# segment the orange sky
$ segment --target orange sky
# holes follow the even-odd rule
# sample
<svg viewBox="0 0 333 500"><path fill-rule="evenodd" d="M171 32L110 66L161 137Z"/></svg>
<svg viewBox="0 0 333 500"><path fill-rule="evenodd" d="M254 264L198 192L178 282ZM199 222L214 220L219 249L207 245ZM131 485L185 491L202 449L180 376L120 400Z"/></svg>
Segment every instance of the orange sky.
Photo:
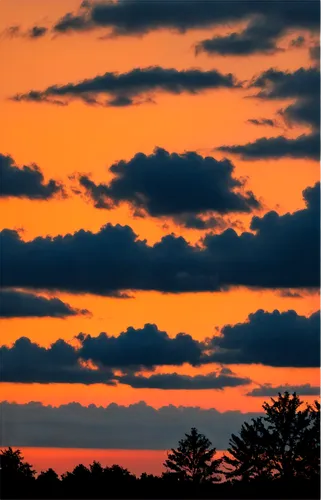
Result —
<svg viewBox="0 0 333 500"><path fill-rule="evenodd" d="M177 153L191 150L220 157L212 148L219 145L248 142L262 136L264 130L246 123L247 118L272 116L281 106L281 102L259 102L253 99L245 99L245 90L216 90L194 96L157 94L156 103L126 108L95 108L76 101L67 107L9 101L8 96L34 89L43 89L51 84L73 82L110 71L124 72L138 66L160 65L166 68L184 69L194 67L233 73L242 81L272 66L291 70L310 65L307 48L296 48L271 56L232 57L220 58L194 54L193 46L195 42L207 36L208 30L195 30L183 35L163 31L142 37L129 37L100 41L98 32L53 38L49 36L37 41L0 36L2 66L5 76L0 81L1 122L0 151L13 157L18 165L37 163L47 178L53 177L71 186L68 176L76 172L92 172L96 182L109 179L108 168L115 160L129 159L137 152L151 153L156 145ZM253 291L239 287L228 292L166 295L155 292L134 292L135 299L125 300L88 295L56 294L74 307L87 308L92 312L92 317L12 319L1 321L2 343L9 344L23 335L45 346L59 338L70 340L81 331L96 336L103 330L114 336L130 326L141 327L147 322L156 324L172 336L184 331L200 341L212 335L215 327L245 321L248 314L262 308L268 311L294 309L297 313L308 316L320 308L320 294L309 294L297 299L283 298L275 291ZM82 228L95 231L108 222L130 225L140 238L152 243L172 231L194 243L202 237L201 232L178 227L168 220L169 229L163 227L164 220L134 218L126 205L111 211L98 210L78 196L63 200L38 201L7 199L0 200L1 228L23 229L23 239L29 240L37 236L65 234ZM256 411L260 409L263 399L246 397L249 387L228 388L223 391L168 391L147 389L141 390L126 386L108 387L101 385L86 386L74 384L29 385L5 383L1 388L1 399L23 403L32 400L54 405L74 401L86 404L106 405L112 402L125 405L142 400L155 407L170 404ZM283 213L303 208L302 190L320 180L320 168L318 162L307 160L276 160L244 162L235 157L235 177L248 177L248 186L264 204L264 211L273 210ZM1 0L0 5L0 33L9 26L19 24L26 28L36 23L50 24L65 12L75 10L81 2L77 0ZM236 374L251 377L256 383L320 385L319 369L272 368L252 365L232 367ZM306 129L295 128L283 133L294 138ZM197 369L184 366L176 371L197 374ZM237 216L247 229L251 216ZM277 130L264 128L265 136L275 135ZM210 366L200 370L201 374L214 370ZM209 30L209 36L224 30ZM161 372L175 371L170 367Z"/></svg>

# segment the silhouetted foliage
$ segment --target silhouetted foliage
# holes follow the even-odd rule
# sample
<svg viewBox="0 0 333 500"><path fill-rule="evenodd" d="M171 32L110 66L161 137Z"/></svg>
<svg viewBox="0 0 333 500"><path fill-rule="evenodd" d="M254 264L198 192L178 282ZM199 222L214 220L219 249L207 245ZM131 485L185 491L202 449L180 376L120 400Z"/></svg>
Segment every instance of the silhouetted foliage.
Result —
<svg viewBox="0 0 333 500"><path fill-rule="evenodd" d="M17 496L21 496L24 490L30 490L36 473L32 468L32 465L24 461L24 458L20 450L14 450L10 447L7 449L1 451L0 460L1 486L0 497L2 498L9 494L13 495L13 497Z"/></svg>
<svg viewBox="0 0 333 500"><path fill-rule="evenodd" d="M229 443L228 454L223 457L223 464L227 467L226 478L236 478L247 481L254 479L260 480L277 479L288 481L298 478L309 479L319 478L320 472L320 406L317 401L314 406L304 405L297 395L286 392L282 396L280 393L276 401L273 397L270 403L264 403L265 416L252 420L252 423L244 423L238 436L233 434Z"/></svg>
<svg viewBox="0 0 333 500"><path fill-rule="evenodd" d="M245 499L281 499L285 498L312 499L320 499L320 405L316 402L311 406L303 404L296 395L285 393L269 403L264 404L265 416L244 424L238 436L233 434L230 442L229 455L219 459L214 459L216 450L207 438L194 428L180 441L177 450L172 449L165 463L166 471L159 476L144 473L138 478L126 469L118 465L103 467L100 463L95 461L87 467L81 463L59 478L53 469L44 470L37 476L31 465L25 462L20 450L6 449L0 453L0 499L45 499L49 498L60 499L90 499L94 498L107 499L117 498L164 499L180 498L195 499L205 498L216 499L226 498ZM222 474L223 467L230 469Z"/></svg>
<svg viewBox="0 0 333 500"><path fill-rule="evenodd" d="M180 480L192 481L196 483L219 481L222 472L220 469L221 459L214 459L217 449L212 447L212 443L202 434L200 434L196 428L192 428L190 434L185 434L185 439L179 440L179 445L177 449L173 449L168 454L168 458L164 464L168 471Z"/></svg>

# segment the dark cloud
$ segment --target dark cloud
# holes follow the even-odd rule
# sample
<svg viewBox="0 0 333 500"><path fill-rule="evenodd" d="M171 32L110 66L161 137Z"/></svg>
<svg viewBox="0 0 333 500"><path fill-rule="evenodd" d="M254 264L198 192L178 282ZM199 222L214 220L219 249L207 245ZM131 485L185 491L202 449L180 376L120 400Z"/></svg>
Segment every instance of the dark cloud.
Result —
<svg viewBox="0 0 333 500"><path fill-rule="evenodd" d="M290 44L290 48L291 47L299 48L304 46L306 42L306 41L303 35L299 35L299 36L291 40Z"/></svg>
<svg viewBox="0 0 333 500"><path fill-rule="evenodd" d="M224 373L223 368L221 372L206 374L208 375L197 375L193 376L185 375L181 375L176 373L162 374L154 374L149 376L137 375L133 375L131 374L119 377L119 381L123 384L129 385L135 388L147 388L169 390L202 390L217 389L222 390L227 387L234 387L251 384L251 380L248 378L242 378L235 375L227 369L227 373Z"/></svg>
<svg viewBox="0 0 333 500"><path fill-rule="evenodd" d="M16 231L6 229L1 232L2 244L2 286L30 289L62 290L69 292L108 295L127 290L151 290L175 293L185 292L216 291L232 286L243 286L265 288L318 288L320 284L320 183L303 191L306 208L283 216L271 211L262 217L252 217L251 232L244 232L239 235L231 228L217 234L207 235L202 242L202 246L190 245L184 238L171 235L166 236L152 246L139 239L130 227L106 225L97 233L81 230L74 233L55 237L40 237L24 242Z"/></svg>
<svg viewBox="0 0 333 500"><path fill-rule="evenodd" d="M277 47L277 40L284 34L285 26L276 21L268 24L265 16L260 16L252 20L244 30L239 32L233 32L224 36L218 36L200 41L196 46L196 54L203 52L210 55L229 56L227 55L242 56L256 54L273 54L282 50Z"/></svg>
<svg viewBox="0 0 333 500"><path fill-rule="evenodd" d="M243 183L233 176L234 166L229 160L218 161L211 157L203 157L193 152L189 152L182 154L170 153L158 147L150 156L138 152L129 162L121 161L111 166L109 170L113 177L109 184L96 184L86 176L80 176L80 183L94 202L96 208L112 208L122 202L129 202L134 209L154 217L164 216L173 218L176 223L182 223L188 227L199 229L204 229L218 225L218 221L210 216L205 222L199 215L208 215L212 212L220 214L226 214L232 212L249 212L260 207L260 203L251 192L242 193L238 190L243 187Z"/></svg>
<svg viewBox="0 0 333 500"><path fill-rule="evenodd" d="M259 119L248 119L247 122L254 125L259 126L269 126L273 127L277 126L277 125L276 121L272 119L261 118Z"/></svg>
<svg viewBox="0 0 333 500"><path fill-rule="evenodd" d="M105 408L92 405L85 407L77 403L72 403L58 407L44 406L40 403L32 402L25 404L2 402L0 406L0 410L2 417L2 446L22 446L26 447L35 446L73 448L126 449L159 449L164 450L176 446L180 436L188 431L189 424L195 426L208 437L218 449L226 449L231 434L245 422L261 415L258 413L242 413L238 411L219 412L214 409L207 410L196 407L183 407L167 406L157 409L149 406L142 402L130 405L126 407L113 403Z"/></svg>
<svg viewBox="0 0 333 500"><path fill-rule="evenodd" d="M302 158L320 160L321 143L320 138L320 71L318 67L300 68L294 72L282 71L272 68L265 71L251 81L249 87L253 89L261 89L252 97L269 100L294 99L294 102L278 112L288 126L299 125L311 127L311 132L292 138L281 136L269 138L263 137L245 144L228 146L222 144L217 150L236 154L247 160L256 160L272 158Z"/></svg>
<svg viewBox="0 0 333 500"><path fill-rule="evenodd" d="M12 347L0 346L1 368L1 382L28 383L69 383L92 384L100 383L109 384L114 384L112 371L101 369L97 370L92 369L80 364L78 354L74 347L62 340L58 340L49 347L45 348L37 344L32 342L28 338L22 337L14 343Z"/></svg>
<svg viewBox="0 0 333 500"><path fill-rule="evenodd" d="M8 290L0 289L0 317L4 318L25 317L48 317L63 318L82 314L83 315L91 314L86 310L81 310L73 308L69 305L57 298L48 298L21 291L13 290Z"/></svg>
<svg viewBox="0 0 333 500"><path fill-rule="evenodd" d="M254 389L245 395L249 396L260 397L276 397L280 393L282 394L287 391L287 392L292 393L296 392L300 396L320 396L320 386L312 386L309 384L289 386L288 384L275 387L270 384L264 384L264 385Z"/></svg>
<svg viewBox="0 0 333 500"><path fill-rule="evenodd" d="M29 30L28 35L31 38L38 38L43 37L47 32L48 30L49 29L43 26L34 26Z"/></svg>
<svg viewBox="0 0 333 500"><path fill-rule="evenodd" d="M311 46L309 50L310 56L311 59L316 62L320 62L320 46L319 44L317 45Z"/></svg>
<svg viewBox="0 0 333 500"><path fill-rule="evenodd" d="M48 31L47 27L36 25L25 31L18 25L13 25L4 30L1 34L6 38L25 38L33 40L34 39L38 39L45 36Z"/></svg>
<svg viewBox="0 0 333 500"><path fill-rule="evenodd" d="M285 289L280 291L279 292L279 296L286 298L302 298L302 296L300 293L291 291L292 290Z"/></svg>
<svg viewBox="0 0 333 500"><path fill-rule="evenodd" d="M139 0L121 1L115 2L85 2L77 12L69 12L57 21L53 28L56 33L65 33L82 32L99 28L107 28L113 36L126 35L139 35L148 33L155 30L164 29L174 30L183 33L191 29L204 28L227 25L231 23L245 20L260 16L267 25L278 26L280 30L284 30L302 28L312 30L319 30L320 20L320 2L315 0L305 2L289 2L272 0L264 2L253 1L209 2L202 0L196 0L195 10L189 1L181 0L176 2L163 0L146 3Z"/></svg>
<svg viewBox="0 0 333 500"><path fill-rule="evenodd" d="M320 125L320 69L316 68L300 68L294 72L285 72L272 68L255 77L251 83L250 88L259 88L260 90L256 95L256 97L269 100L294 98L295 102L286 108L281 110L280 114L291 124L309 125L315 131L319 131Z"/></svg>
<svg viewBox="0 0 333 500"><path fill-rule="evenodd" d="M45 183L44 177L41 171L37 165L25 166L19 168L11 157L0 154L0 197L15 197L24 198L45 200L50 198L57 194L64 196L63 185L52 179L47 183Z"/></svg>
<svg viewBox="0 0 333 500"><path fill-rule="evenodd" d="M129 328L116 337L102 333L97 337L91 337L90 335L78 334L77 339L82 343L78 353L82 359L91 360L95 363L106 367L127 369L129 368L134 369L153 368L158 365L181 365L185 363L189 363L193 365L198 365L200 360L201 352L201 345L190 336L184 333L180 333L174 338L170 338L166 332L160 331L156 325L152 324L147 324L141 329Z"/></svg>
<svg viewBox="0 0 333 500"><path fill-rule="evenodd" d="M217 148L218 151L232 153L238 155L245 160L254 160L277 159L283 158L308 159L319 160L320 158L321 142L319 133L312 133L310 134L303 134L295 138L288 138L282 135L277 137L268 138L264 137L242 145L236 145L228 146L224 145Z"/></svg>
<svg viewBox="0 0 333 500"><path fill-rule="evenodd" d="M247 322L234 325L227 325L222 328L220 336L215 336L210 342L211 352L209 356L209 361L230 364L247 364L256 363L276 367L320 367L320 311L316 312L309 317L301 316L294 311L280 312L276 310L271 313L260 310L249 315Z"/></svg>
<svg viewBox="0 0 333 500"><path fill-rule="evenodd" d="M126 73L108 73L78 82L64 85L53 85L41 91L32 90L26 93L15 95L12 99L16 101L24 101L45 102L64 105L75 99L81 99L87 104L109 106L125 106L147 102L151 102L151 95L160 92L165 92L178 95L183 93L196 94L209 90L224 88L239 88L240 85L232 74L222 74L215 70L203 71L198 69L180 70L164 68L156 66L145 68L136 68Z"/></svg>

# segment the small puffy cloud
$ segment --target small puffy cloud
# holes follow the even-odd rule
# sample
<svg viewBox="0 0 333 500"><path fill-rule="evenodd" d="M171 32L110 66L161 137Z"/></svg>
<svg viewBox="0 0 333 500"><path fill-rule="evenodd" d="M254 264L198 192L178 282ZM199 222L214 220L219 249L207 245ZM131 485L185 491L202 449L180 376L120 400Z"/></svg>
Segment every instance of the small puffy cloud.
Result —
<svg viewBox="0 0 333 500"><path fill-rule="evenodd" d="M210 362L218 362L230 364L260 364L278 367L320 367L320 311L315 313L308 317L298 315L294 310L280 312L276 310L271 313L259 309L257 312L250 314L246 322L233 325L227 325L222 328L220 334L212 339L207 347L211 350L208 356Z"/></svg>
<svg viewBox="0 0 333 500"><path fill-rule="evenodd" d="M0 294L0 317L4 318L33 317L46 317L63 318L71 316L91 314L86 309L82 310L73 308L69 305L57 298L49 298L31 293L15 290L9 290L1 289Z"/></svg>
<svg viewBox="0 0 333 500"><path fill-rule="evenodd" d="M167 390L204 390L215 389L222 390L227 387L236 387L251 384L251 379L239 377L226 369L227 373L222 369L220 372L215 372L204 375L196 375L192 376L186 375L181 375L176 373L160 374L155 374L148 376L128 374L129 375L122 376L118 379L122 384L126 384L134 388L147 388Z"/></svg>
<svg viewBox="0 0 333 500"><path fill-rule="evenodd" d="M138 152L130 161L121 161L111 166L109 170L113 177L109 184L95 184L88 176L80 176L79 180L81 185L94 203L96 208L110 209L122 202L128 202L134 210L155 217L170 217L177 223L190 228L203 229L217 226L219 222L216 217L212 217L211 213L222 215L233 213L248 212L260 208L260 204L252 192L245 192L243 182L233 176L234 166L228 159L218 161L211 157L203 157L193 152L189 152L182 154L170 153L158 147L151 156Z"/></svg>
<svg viewBox="0 0 333 500"><path fill-rule="evenodd" d="M299 35L299 36L291 40L290 45L290 47L297 48L303 47L305 45L306 41L305 37L301 35Z"/></svg>
<svg viewBox="0 0 333 500"><path fill-rule="evenodd" d="M44 37L48 32L48 28L44 26L36 25L33 26L27 30L23 30L21 26L17 25L13 25L5 29L1 34L6 38L23 38L27 39L34 40Z"/></svg>
<svg viewBox="0 0 333 500"><path fill-rule="evenodd" d="M26 93L17 94L11 99L18 101L46 102L59 105L65 105L74 100L78 99L89 105L97 105L122 107L151 101L153 95L163 92L176 95L185 93L195 95L209 90L239 88L240 84L232 74L222 74L215 70L205 71L198 69L179 70L171 68L164 68L157 66L143 68L135 68L126 73L107 73L75 83L70 83L63 85L53 85L41 91L31 90Z"/></svg>
<svg viewBox="0 0 333 500"><path fill-rule="evenodd" d="M194 365L198 365L200 361L201 351L201 344L193 339L190 335L183 333L178 333L173 339L164 331L160 331L156 325L152 324L146 324L143 328L137 329L130 327L124 332L117 336L109 336L105 333L101 333L98 337L94 337L80 333L77 337L81 344L79 352L81 358L87 360L92 360L96 365L124 369L151 369L159 365L180 365L187 363Z"/></svg>
<svg viewBox="0 0 333 500"><path fill-rule="evenodd" d="M30 38L38 38L43 37L47 32L48 30L49 29L43 26L34 26L29 30L28 34Z"/></svg>
<svg viewBox="0 0 333 500"><path fill-rule="evenodd" d="M15 163L12 157L0 154L0 176L1 180L0 191L0 197L4 198L9 197L26 198L38 200L46 200L51 198L57 194L64 196L63 188L61 184L53 179L49 180L46 184L43 173L37 165L24 166L20 168Z"/></svg>
<svg viewBox="0 0 333 500"><path fill-rule="evenodd" d="M285 392L293 393L296 392L300 396L320 396L320 386L311 386L310 384L296 385L292 386L287 384L278 386L273 386L270 384L265 384L257 388L254 388L253 390L246 394L247 396L260 397L276 397L279 393L283 394Z"/></svg>
<svg viewBox="0 0 333 500"><path fill-rule="evenodd" d="M248 119L247 122L253 125L258 126L265 126L276 127L277 125L276 121L272 119L262 118L258 118L260 119Z"/></svg>
<svg viewBox="0 0 333 500"><path fill-rule="evenodd" d="M77 447L107 449L158 449L165 450L177 445L180 437L188 430L189 424L196 427L210 439L218 449L226 449L231 433L237 431L244 422L260 416L260 413L242 413L238 411L232 411L220 412L214 409L205 410L198 407L184 407L166 406L156 409L141 402L127 406L122 406L112 403L106 407L98 407L93 404L86 407L75 402L57 407L45 406L40 403L32 402L25 404L2 402L0 406L0 410L2 417L2 446L35 446L73 448Z"/></svg>

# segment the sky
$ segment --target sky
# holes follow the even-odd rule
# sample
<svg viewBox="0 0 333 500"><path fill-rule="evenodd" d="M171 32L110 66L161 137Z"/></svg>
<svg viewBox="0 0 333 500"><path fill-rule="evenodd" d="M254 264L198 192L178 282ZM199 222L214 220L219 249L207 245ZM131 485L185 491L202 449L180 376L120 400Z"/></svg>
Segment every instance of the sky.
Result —
<svg viewBox="0 0 333 500"><path fill-rule="evenodd" d="M119 450L108 456L132 464L150 450L147 467L158 460L158 452L172 447L193 424L206 433L218 450L226 449L231 432L237 432L243 421L261 412L263 402L286 390L298 392L309 404L320 397L320 6L318 1L221 1L121 0L117 2L64 0L1 0L0 5L0 46L4 77L0 80L1 258L1 409L3 417L2 446L25 447L32 464L67 456L85 460L94 449Z"/></svg>

